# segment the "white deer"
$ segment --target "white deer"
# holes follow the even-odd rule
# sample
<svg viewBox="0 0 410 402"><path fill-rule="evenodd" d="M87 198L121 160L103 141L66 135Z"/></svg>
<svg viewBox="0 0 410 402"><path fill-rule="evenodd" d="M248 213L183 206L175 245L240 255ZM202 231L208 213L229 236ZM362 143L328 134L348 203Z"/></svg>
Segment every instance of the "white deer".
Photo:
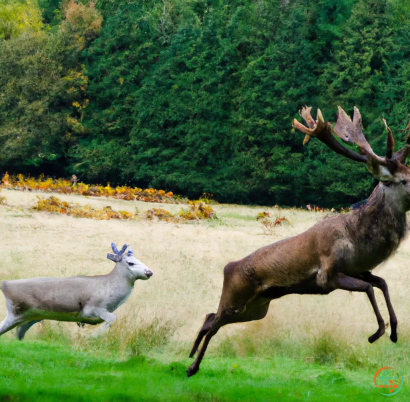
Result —
<svg viewBox="0 0 410 402"><path fill-rule="evenodd" d="M107 258L117 263L114 268L108 275L88 276L77 276L69 278L36 278L6 281L2 281L1 288L5 297L8 315L0 325L0 336L17 326L17 336L21 340L30 327L37 322L46 319L51 320L76 322L80 325L89 324L94 325L105 322L93 335L98 335L106 331L112 325L116 318L114 312L129 296L133 290L134 282L138 279L147 280L153 275L152 271L140 261L134 257L132 250L128 245L124 245L120 251L111 243L114 254L107 254ZM124 253L128 246L128 252Z"/></svg>

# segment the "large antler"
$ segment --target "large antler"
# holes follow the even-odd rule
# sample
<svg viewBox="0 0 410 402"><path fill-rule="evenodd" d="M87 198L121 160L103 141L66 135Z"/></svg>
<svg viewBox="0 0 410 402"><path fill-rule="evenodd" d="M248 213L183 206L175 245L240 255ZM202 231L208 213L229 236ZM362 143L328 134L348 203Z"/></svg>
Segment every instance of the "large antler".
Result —
<svg viewBox="0 0 410 402"><path fill-rule="evenodd" d="M348 158L359 162L366 163L367 161L367 157L356 152L344 146L336 140L332 133L332 127L330 123L325 123L320 108L317 112L317 121L314 120L311 115L311 107L303 107L300 113L301 117L305 120L309 127L306 127L295 119L292 124L294 128L306 134L304 141L305 145L308 141L310 136L316 137L330 148L336 152L347 157ZM345 141L349 141L351 136L346 135Z"/></svg>
<svg viewBox="0 0 410 402"><path fill-rule="evenodd" d="M307 122L308 128L294 118L293 127L306 134L303 144L306 144L311 136L316 137L334 151L351 159L360 162L369 164L380 164L386 166L388 160L397 161L404 164L407 158L410 154L410 133L406 140L406 145L400 150L394 153L394 141L392 133L385 120L383 120L388 133L387 140L386 158L376 155L365 137L363 132L361 115L358 109L354 106L354 111L353 122L343 109L339 106L338 120L333 130L337 137L347 144L351 145L356 144L360 150L360 154L344 146L336 140L332 133L332 127L330 123L324 123L323 117L319 108L317 112L317 122L313 119L310 113L312 107L303 107L299 114ZM410 121L408 127L410 130Z"/></svg>

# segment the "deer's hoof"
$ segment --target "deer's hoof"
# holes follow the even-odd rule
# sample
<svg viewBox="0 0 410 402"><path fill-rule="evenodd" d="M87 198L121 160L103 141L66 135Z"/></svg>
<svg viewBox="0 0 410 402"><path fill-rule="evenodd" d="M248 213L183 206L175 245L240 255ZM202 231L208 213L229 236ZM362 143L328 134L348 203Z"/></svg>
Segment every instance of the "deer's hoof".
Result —
<svg viewBox="0 0 410 402"><path fill-rule="evenodd" d="M374 334L368 338L369 343L373 343L381 337L385 332L384 327L380 329Z"/></svg>
<svg viewBox="0 0 410 402"><path fill-rule="evenodd" d="M374 336L376 335L373 335L368 338L368 342L372 344L373 343L379 338Z"/></svg>
<svg viewBox="0 0 410 402"><path fill-rule="evenodd" d="M396 333L392 333L390 336L391 341L395 343L397 342L398 338Z"/></svg>
<svg viewBox="0 0 410 402"><path fill-rule="evenodd" d="M187 370L187 377L190 377L194 375L199 371L199 367L197 367L193 365L191 365Z"/></svg>

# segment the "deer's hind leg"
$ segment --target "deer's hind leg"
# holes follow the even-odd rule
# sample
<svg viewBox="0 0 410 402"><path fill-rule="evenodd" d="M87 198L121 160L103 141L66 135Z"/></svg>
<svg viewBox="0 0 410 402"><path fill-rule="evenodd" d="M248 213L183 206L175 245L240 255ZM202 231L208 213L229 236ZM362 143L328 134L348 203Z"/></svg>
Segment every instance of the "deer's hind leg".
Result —
<svg viewBox="0 0 410 402"><path fill-rule="evenodd" d="M204 356L209 343L211 339L218 331L221 327L227 324L241 322L247 322L264 318L268 312L270 299L259 299L253 300L248 304L241 308L236 308L232 307L220 310L212 319L208 318L212 315L208 315L202 328L194 344L190 357L193 356L203 337L205 336L205 339L201 348L195 360L187 371L187 376L190 377L197 373L201 362ZM209 325L210 329L206 329Z"/></svg>
<svg viewBox="0 0 410 402"><path fill-rule="evenodd" d="M15 309L11 301L6 297L5 297L7 309L7 315L5 319L0 324L0 336L14 328L19 325L25 323L23 322L28 321L23 317L15 313Z"/></svg>
<svg viewBox="0 0 410 402"><path fill-rule="evenodd" d="M30 321L25 323L18 326L17 327L16 332L18 340L23 340L24 337L27 331L35 324L43 320L33 320L35 321Z"/></svg>
<svg viewBox="0 0 410 402"><path fill-rule="evenodd" d="M208 332L210 330L215 319L216 314L215 313L211 313L206 315L204 323L199 332L189 356L191 358L195 355L201 342L204 337Z"/></svg>
<svg viewBox="0 0 410 402"><path fill-rule="evenodd" d="M257 301L258 297L257 285L253 282L249 282L242 275L238 275L238 262L231 262L224 269L224 280L222 292L217 313L211 323L211 318L207 318L194 344L191 355L194 354L202 339L205 336L202 346L196 358L187 371L187 376L189 377L197 373L209 343L212 338L222 326L231 323L253 320L263 318L266 314L269 303L261 303L261 301Z"/></svg>
<svg viewBox="0 0 410 402"><path fill-rule="evenodd" d="M13 314L8 313L7 317L5 319L0 325L0 336L14 328L19 325L24 323L24 319Z"/></svg>

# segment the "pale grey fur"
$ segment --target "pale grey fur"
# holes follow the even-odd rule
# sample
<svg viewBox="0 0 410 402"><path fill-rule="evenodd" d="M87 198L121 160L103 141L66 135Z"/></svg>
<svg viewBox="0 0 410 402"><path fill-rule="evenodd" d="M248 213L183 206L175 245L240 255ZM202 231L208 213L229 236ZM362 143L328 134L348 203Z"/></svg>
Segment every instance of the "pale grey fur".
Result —
<svg viewBox="0 0 410 402"><path fill-rule="evenodd" d="M16 326L18 339L22 339L29 328L35 323L44 319L85 323L94 325L104 322L103 326L96 332L97 335L108 329L117 318L113 313L129 296L133 289L134 283L137 279L147 280L153 273L148 267L134 257L131 248L124 254L120 254L113 244L113 249L116 254L108 254L106 257L116 262L114 269L108 275L90 276L79 276L68 278L36 278L6 281L2 281L1 288L5 296L8 314L6 318L0 325L0 336Z"/></svg>

